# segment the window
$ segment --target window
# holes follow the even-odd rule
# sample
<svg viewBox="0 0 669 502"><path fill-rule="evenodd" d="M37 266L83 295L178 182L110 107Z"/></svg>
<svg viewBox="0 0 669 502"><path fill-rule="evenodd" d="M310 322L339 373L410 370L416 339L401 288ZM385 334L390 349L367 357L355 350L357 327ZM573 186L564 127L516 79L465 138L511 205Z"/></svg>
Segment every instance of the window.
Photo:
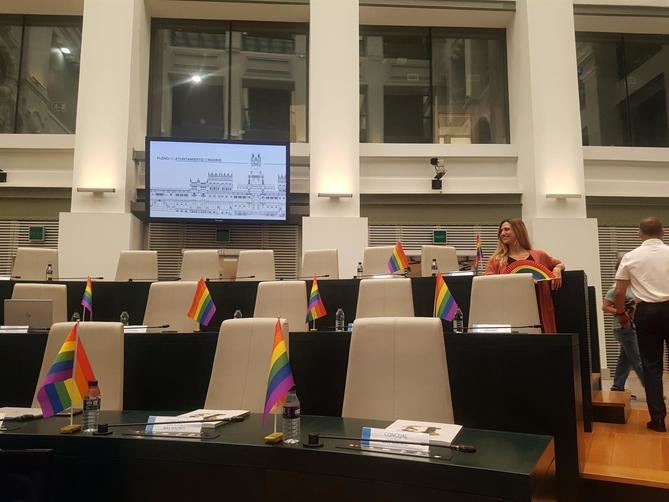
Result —
<svg viewBox="0 0 669 502"><path fill-rule="evenodd" d="M0 133L34 133L73 134L75 130L81 42L81 18L74 18L54 16L39 17L27 16L0 16Z"/></svg>
<svg viewBox="0 0 669 502"><path fill-rule="evenodd" d="M307 26L286 23L257 23L191 22L160 20L155 22L152 30L149 134L153 136L172 137L239 139L249 140L307 142Z"/></svg>
<svg viewBox="0 0 669 502"><path fill-rule="evenodd" d="M669 63L669 37L662 37L642 35L587 33L577 33L577 56L582 128L584 145L613 146L669 147L668 107Z"/></svg>
<svg viewBox="0 0 669 502"><path fill-rule="evenodd" d="M460 30L417 28L393 28L361 27L360 142L412 143L509 143L505 36L504 30Z"/></svg>

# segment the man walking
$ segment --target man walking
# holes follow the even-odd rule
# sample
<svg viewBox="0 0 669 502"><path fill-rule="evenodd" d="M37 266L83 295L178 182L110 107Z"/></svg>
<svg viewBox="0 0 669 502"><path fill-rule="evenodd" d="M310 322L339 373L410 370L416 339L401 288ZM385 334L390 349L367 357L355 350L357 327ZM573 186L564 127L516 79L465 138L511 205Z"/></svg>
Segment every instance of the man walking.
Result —
<svg viewBox="0 0 669 502"><path fill-rule="evenodd" d="M659 432L665 432L666 407L663 396L663 362L664 344L669 342L669 247L663 243L664 230L661 221L653 216L642 220L639 226L639 234L643 244L623 256L616 274L615 305L615 315L622 319L627 316L625 308L625 293L629 286L638 303L634 320L636 325L638 342L644 374L644 381L648 408L651 419L646 425L650 429Z"/></svg>

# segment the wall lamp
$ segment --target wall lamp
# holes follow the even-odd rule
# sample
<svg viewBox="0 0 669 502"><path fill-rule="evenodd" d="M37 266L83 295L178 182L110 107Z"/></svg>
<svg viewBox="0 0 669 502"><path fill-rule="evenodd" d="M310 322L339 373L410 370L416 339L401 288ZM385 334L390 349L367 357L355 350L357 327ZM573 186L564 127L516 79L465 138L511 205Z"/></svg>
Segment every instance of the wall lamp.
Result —
<svg viewBox="0 0 669 502"><path fill-rule="evenodd" d="M544 196L548 199L579 199L583 197L583 195L579 193L548 193Z"/></svg>
<svg viewBox="0 0 669 502"><path fill-rule="evenodd" d="M102 187L77 187L77 189L76 189L78 193L92 193L96 194L101 193L115 193L116 189L114 188Z"/></svg>
<svg viewBox="0 0 669 502"><path fill-rule="evenodd" d="M348 198L352 198L354 194L350 193L324 193L320 192L317 194L319 198L329 198L333 199Z"/></svg>

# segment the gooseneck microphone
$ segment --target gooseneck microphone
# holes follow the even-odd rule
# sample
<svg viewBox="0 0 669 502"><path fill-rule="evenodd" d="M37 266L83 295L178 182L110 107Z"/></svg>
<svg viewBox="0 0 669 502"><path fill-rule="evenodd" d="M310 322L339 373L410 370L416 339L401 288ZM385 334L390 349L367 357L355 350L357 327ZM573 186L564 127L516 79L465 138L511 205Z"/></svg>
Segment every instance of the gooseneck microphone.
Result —
<svg viewBox="0 0 669 502"><path fill-rule="evenodd" d="M240 422L244 420L247 416L236 416L229 418L203 419L195 420L185 420L161 422L143 422L129 423L107 424L99 424L94 434L99 435L107 435L113 433L109 429L113 428L132 427L145 427L149 425L154 425L158 426L167 425L190 424L199 423L201 424L206 423L225 423Z"/></svg>
<svg viewBox="0 0 669 502"><path fill-rule="evenodd" d="M370 443L385 443L437 447L445 448L460 452L469 453L473 453L477 451L475 446L459 444L446 444L404 441L394 440L373 439L368 439L363 440ZM313 448L322 447L323 445L320 441L321 438L325 439L329 439L353 441L363 442L362 438L343 436L328 435L316 433L308 433L308 442L303 444L304 447Z"/></svg>

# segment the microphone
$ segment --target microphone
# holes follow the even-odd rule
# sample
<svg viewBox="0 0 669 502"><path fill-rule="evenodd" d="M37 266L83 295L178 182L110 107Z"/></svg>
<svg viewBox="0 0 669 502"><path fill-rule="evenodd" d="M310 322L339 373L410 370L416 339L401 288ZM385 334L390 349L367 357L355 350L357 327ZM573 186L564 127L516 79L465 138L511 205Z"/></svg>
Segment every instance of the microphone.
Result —
<svg viewBox="0 0 669 502"><path fill-rule="evenodd" d="M54 281L48 281L51 282L59 281L72 280L86 280L90 277L87 276L85 277L59 277L54 279ZM91 275L90 279L93 280L104 280L104 276L92 277Z"/></svg>
<svg viewBox="0 0 669 502"><path fill-rule="evenodd" d="M314 277L319 278L329 278L330 276L330 274L320 274L322 275L308 276L300 276L296 278L299 279L304 279L308 280L309 279L313 279Z"/></svg>
<svg viewBox="0 0 669 502"><path fill-rule="evenodd" d="M137 329L160 329L169 328L171 324L165 324L161 325L157 325L149 326L139 325L135 328ZM124 326L124 330L129 327L129 331L133 331L134 330L132 326Z"/></svg>
<svg viewBox="0 0 669 502"><path fill-rule="evenodd" d="M406 278L409 271L405 270L403 271L393 272L393 273L371 274L356 275L352 278L362 279L371 278Z"/></svg>
<svg viewBox="0 0 669 502"><path fill-rule="evenodd" d="M98 424L97 429L93 434L100 435L107 435L113 433L109 429L113 428L128 427L145 427L149 425L171 425L182 424L205 423L225 423L240 422L244 420L247 416L237 416L229 418L203 419L195 420L186 420L166 422L142 422L130 423L108 424Z"/></svg>
<svg viewBox="0 0 669 502"><path fill-rule="evenodd" d="M249 275L247 276L230 276L215 278L207 278L206 280L209 282L217 282L230 281L234 281L240 279L251 279L257 277L254 275Z"/></svg>
<svg viewBox="0 0 669 502"><path fill-rule="evenodd" d="M534 328L543 329L543 324L514 325L493 324L486 326L474 327L470 328L466 327L463 329L463 333L482 334L488 333L488 331L476 331L479 329L483 330L498 329L521 329Z"/></svg>
<svg viewBox="0 0 669 502"><path fill-rule="evenodd" d="M156 282L158 279L156 277L148 278L135 278L131 277L126 280L128 281L118 281L121 282L131 282L135 281L150 282Z"/></svg>
<svg viewBox="0 0 669 502"><path fill-rule="evenodd" d="M475 446L459 444L445 444L401 441L395 440L368 439L369 443L384 443L401 444L423 446L440 447L466 453L473 453L477 451ZM324 445L320 442L320 438L327 439L345 440L362 442L361 438L353 437L329 435L314 433L308 433L308 442L303 444L304 447L313 448L321 447Z"/></svg>

